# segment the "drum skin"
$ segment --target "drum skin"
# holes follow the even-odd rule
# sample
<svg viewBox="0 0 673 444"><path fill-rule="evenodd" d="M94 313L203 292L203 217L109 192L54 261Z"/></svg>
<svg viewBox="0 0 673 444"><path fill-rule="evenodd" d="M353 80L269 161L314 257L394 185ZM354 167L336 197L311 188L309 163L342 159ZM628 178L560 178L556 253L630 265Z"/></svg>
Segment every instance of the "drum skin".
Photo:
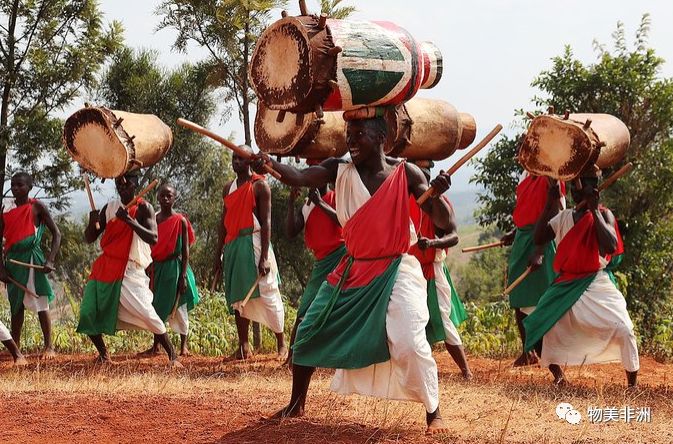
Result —
<svg viewBox="0 0 673 444"><path fill-rule="evenodd" d="M442 160L447 158L458 149L466 148L474 140L476 133L476 123L471 115L459 112L446 101L415 98L404 105L389 108L385 113L389 131L384 150L390 156L407 158L413 160ZM255 124L255 140L261 150L269 154L284 156L296 156L308 159L324 159L328 157L340 157L346 154L347 148L345 136L346 126L341 113L325 113L323 119L318 119L314 113L306 114L297 122L297 115L287 112L281 122L278 122L279 111L270 110L258 101L258 108Z"/></svg>
<svg viewBox="0 0 673 444"><path fill-rule="evenodd" d="M606 114L577 113L569 115L566 120L563 116L549 115L536 116L532 121L520 147L518 157L519 161L526 170L537 175L545 175L558 180L568 181L577 177L586 166L595 163L599 168L604 169L616 164L623 158L630 144L630 133L625 124L616 117Z"/></svg>
<svg viewBox="0 0 673 444"><path fill-rule="evenodd" d="M160 161L171 147L173 139L171 129L156 116L149 114L139 114L108 109L103 107L86 107L72 114L65 122L63 137L64 145L75 161L79 163L83 169L90 171L103 178L117 178L130 170L153 165Z"/></svg>

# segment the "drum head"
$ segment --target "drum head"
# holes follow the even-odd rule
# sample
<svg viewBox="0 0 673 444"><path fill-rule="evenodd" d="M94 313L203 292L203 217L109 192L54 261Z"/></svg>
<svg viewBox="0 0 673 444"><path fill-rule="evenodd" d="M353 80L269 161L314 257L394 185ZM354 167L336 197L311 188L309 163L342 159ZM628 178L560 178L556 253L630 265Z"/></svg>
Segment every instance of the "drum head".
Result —
<svg viewBox="0 0 673 444"><path fill-rule="evenodd" d="M590 159L595 158L596 151L589 136L582 128L582 124L580 123L549 116L538 116L532 122L521 146L518 157L520 162L527 171L537 175L545 175L559 180L570 181L579 174Z"/></svg>
<svg viewBox="0 0 673 444"><path fill-rule="evenodd" d="M258 100L254 131L255 131L255 140L259 148L265 153L281 155L292 155L292 152L306 134L310 133L315 124L314 122L316 118L314 113L304 115L304 118L297 122L297 115L287 111L282 122L277 121L280 111L268 109Z"/></svg>
<svg viewBox="0 0 673 444"><path fill-rule="evenodd" d="M297 19L293 17L287 17L274 23L266 29L257 42L250 64L250 81L259 99L269 108L275 110L286 110L296 107L302 103L310 93L313 85L313 76L311 68L312 57L309 42L309 36L303 24Z"/></svg>
<svg viewBox="0 0 673 444"><path fill-rule="evenodd" d="M111 121L114 117L111 112L107 111L110 115L106 115L104 110L92 107L79 110L68 118L65 123L63 137L66 148L76 162L80 164L82 168L94 172L97 176L107 178L115 178L125 173L129 160L129 155L128 151L112 128Z"/></svg>

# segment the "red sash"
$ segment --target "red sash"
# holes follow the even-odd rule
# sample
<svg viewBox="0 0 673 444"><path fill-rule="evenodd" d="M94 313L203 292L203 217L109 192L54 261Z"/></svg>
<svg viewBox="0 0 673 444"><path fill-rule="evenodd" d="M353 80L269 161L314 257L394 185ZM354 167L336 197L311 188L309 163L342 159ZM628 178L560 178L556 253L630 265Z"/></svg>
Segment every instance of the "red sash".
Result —
<svg viewBox="0 0 673 444"><path fill-rule="evenodd" d="M414 223L418 238L424 237L428 239L435 239L436 235L435 231L435 227L430 216L425 213L418 205L413 195L411 195L409 203L410 207L411 219ZM434 263L437 250L436 248L428 248L422 251L417 244L410 247L409 253L414 255L420 261L424 276L428 280L435 279ZM449 205L451 205L446 197L441 196Z"/></svg>
<svg viewBox="0 0 673 444"><path fill-rule="evenodd" d="M179 213L177 213L158 224L158 241L152 248L152 258L156 261L163 261L174 253L178 239L182 233L182 221L185 220L187 224L188 238L189 246L195 242L195 237L192 225L186 217Z"/></svg>
<svg viewBox="0 0 673 444"><path fill-rule="evenodd" d="M252 179L239 187L233 192L224 197L224 205L227 211L225 215L224 224L226 231L225 243L228 243L237 238L242 230L254 228L253 212L256 204L253 187L254 182L265 179L261 175L253 174Z"/></svg>
<svg viewBox="0 0 673 444"><path fill-rule="evenodd" d="M111 220L106 222L106 226L100 241L100 245L103 252L96 260L93 264L89 279L104 282L114 282L123 278L127 264L134 233L131 227L125 222L115 217ZM139 205L143 203L143 199L139 199L138 203L128 209L129 217L135 218Z"/></svg>
<svg viewBox="0 0 673 444"><path fill-rule="evenodd" d="M537 176L529 175L516 187L516 203L513 215L513 220L516 226L520 228L530 225L535 224L541 215L545 207L546 203L549 185L548 179L544 176ZM565 196L565 183L561 181L561 194Z"/></svg>
<svg viewBox="0 0 673 444"><path fill-rule="evenodd" d="M333 272L327 278L328 283L333 286L337 285L346 267L349 256L355 259L342 289L366 286L389 267L394 260L409 250L410 237L409 228L410 219L407 178L404 163L401 163L386 179L370 199L360 208L356 212L343 228L344 240L348 253Z"/></svg>
<svg viewBox="0 0 673 444"><path fill-rule="evenodd" d="M33 210L33 205L37 199L29 199L27 203L10 210L2 215L5 224L3 236L4 238L4 251L7 252L15 244L31 236L35 235L35 230Z"/></svg>
<svg viewBox="0 0 673 444"><path fill-rule="evenodd" d="M344 243L341 226L335 223L326 213L316 206L311 211L305 223L304 232L304 236L306 245L313 253L317 260L322 259L334 251ZM323 199L330 207L335 208L335 195L334 191L330 191L323 196Z"/></svg>

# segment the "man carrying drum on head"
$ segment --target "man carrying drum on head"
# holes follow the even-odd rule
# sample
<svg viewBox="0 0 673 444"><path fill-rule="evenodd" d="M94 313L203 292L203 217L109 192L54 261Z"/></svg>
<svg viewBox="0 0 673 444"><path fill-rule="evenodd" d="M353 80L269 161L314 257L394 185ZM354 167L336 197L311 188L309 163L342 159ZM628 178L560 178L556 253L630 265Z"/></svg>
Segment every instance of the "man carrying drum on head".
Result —
<svg viewBox="0 0 673 444"><path fill-rule="evenodd" d="M120 198L107 203L100 212L91 211L85 233L86 243L94 243L102 233L101 244L102 253L93 264L91 273L85 287L84 296L80 308L80 318L77 331L89 336L99 353L98 363L110 363L111 359L103 339L103 334L114 335L117 330L141 329L153 332L168 355L171 366L181 367L163 322L152 305L153 296L145 269L152 263L151 246L156 244L158 236L154 210L148 202L142 199L133 202L139 179L139 171L135 170L115 179L116 188Z"/></svg>
<svg viewBox="0 0 673 444"><path fill-rule="evenodd" d="M278 360L286 361L288 350L284 341L284 307L279 288L278 268L270 242L271 232L271 190L263 176L251 173L250 160L234 154L232 158L232 166L237 178L226 184L223 191L223 209L221 221L218 228L218 242L215 253L215 275L224 275L225 296L230 309L235 315L239 346L234 355L235 359L246 359L252 356L248 333L250 321L258 322L270 328L275 334L277 340ZM249 147L242 145L240 148L252 153Z"/></svg>
<svg viewBox="0 0 673 444"><path fill-rule="evenodd" d="M320 187L335 181L336 211L343 231L347 254L322 285L299 327L293 351L293 388L289 404L276 414L276 418L303 415L309 383L316 367L337 368L331 389L343 394L356 393L398 400L409 400L422 403L426 407L427 433L444 432L446 428L440 416L437 368L424 332L429 318L425 297L426 284L419 262L406 252L416 240L409 210L409 194L419 198L428 187L422 172L414 165L385 157L383 150L387 129L386 123L377 110L370 108L343 113L347 123L347 143L352 161L330 158L318 165L301 170L271 160L266 156L260 156L255 168L262 168L263 161L270 162L282 177L281 181L291 186ZM444 200L436 198L428 201L422 207L440 228L448 229L448 206ZM440 194L450 187L450 177L441 175L431 183Z"/></svg>

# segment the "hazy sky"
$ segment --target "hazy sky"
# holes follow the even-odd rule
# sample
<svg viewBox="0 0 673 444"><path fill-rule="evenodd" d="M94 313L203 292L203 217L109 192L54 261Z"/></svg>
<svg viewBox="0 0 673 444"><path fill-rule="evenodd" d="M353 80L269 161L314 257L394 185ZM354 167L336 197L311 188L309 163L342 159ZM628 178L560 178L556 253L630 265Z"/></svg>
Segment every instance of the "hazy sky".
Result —
<svg viewBox="0 0 673 444"><path fill-rule="evenodd" d="M444 54L444 71L442 81L433 89L420 91L419 96L447 100L461 111L471 113L478 123L478 140L499 122L505 126L504 132L509 132L514 109L529 106L530 100L536 92L530 85L531 80L542 70L550 67L550 58L560 54L567 43L572 47L577 57L586 62L597 60L592 44L594 39L611 45L611 35L618 21L624 22L630 43L643 13L650 12L652 22L650 42L659 56L669 61L664 67L662 76L673 77L673 2L660 0L619 1L597 0L566 0L562 2L533 0L476 0L459 2L451 1L365 0L344 0L347 4L356 6L358 11L353 18L392 21L408 30L419 40L432 40ZM162 64L173 66L186 61L196 61L206 56L201 48L192 48L187 55L171 52L175 33L169 30L154 32L159 19L153 13L159 0L102 0L101 5L107 20L120 20L124 25L127 46L158 49ZM472 170L466 166L454 177L454 190L464 190L471 187L467 182ZM242 136L242 128L236 116L219 129L224 134L234 133ZM286 7L290 14L298 14L298 3L293 1ZM317 10L318 0L308 0L309 9Z"/></svg>

